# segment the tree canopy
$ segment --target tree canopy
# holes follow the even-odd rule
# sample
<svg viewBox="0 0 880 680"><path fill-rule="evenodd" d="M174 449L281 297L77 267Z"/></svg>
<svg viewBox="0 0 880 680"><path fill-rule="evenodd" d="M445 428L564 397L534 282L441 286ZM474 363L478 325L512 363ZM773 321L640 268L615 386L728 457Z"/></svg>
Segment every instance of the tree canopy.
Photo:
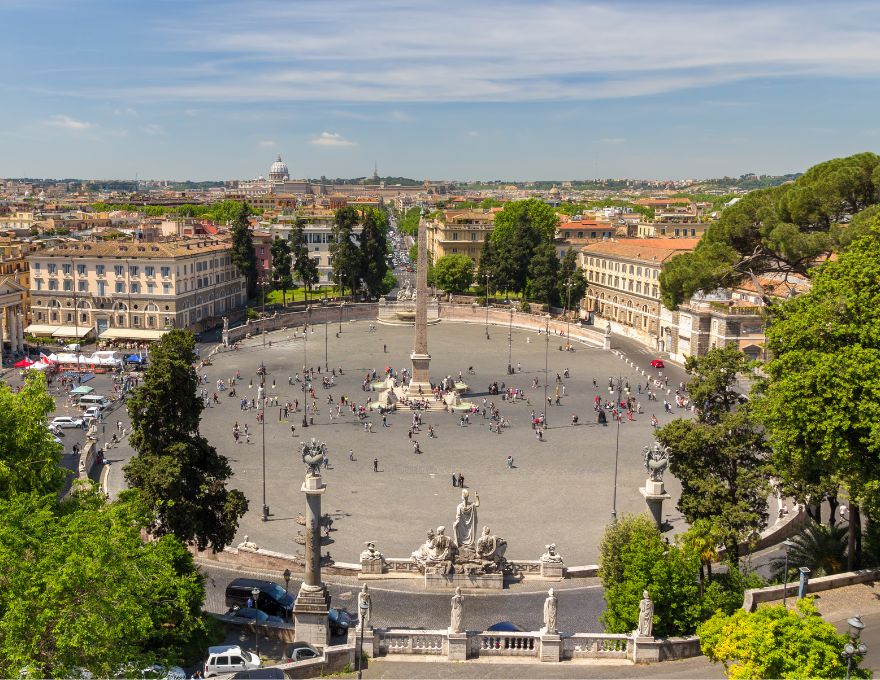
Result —
<svg viewBox="0 0 880 680"><path fill-rule="evenodd" d="M474 261L462 254L448 254L439 258L434 266L434 282L437 287L449 293L459 293L468 289L474 283Z"/></svg>
<svg viewBox="0 0 880 680"><path fill-rule="evenodd" d="M18 393L4 383L0 383L0 498L7 498L16 493L58 493L64 484L65 472L60 466L62 447L54 441L46 422L47 416L55 410L55 401L46 391L45 376L31 373Z"/></svg>
<svg viewBox="0 0 880 680"><path fill-rule="evenodd" d="M344 294L346 285L350 286L353 294L358 287L362 270L361 252L353 240L354 229L357 225L359 220L358 212L351 205L336 210L333 231L333 241L329 247L334 276L340 287L340 292Z"/></svg>
<svg viewBox="0 0 880 680"><path fill-rule="evenodd" d="M559 223L559 219L554 209L539 199L533 198L506 204L504 208L495 215L494 226L492 233L493 243L497 246L519 236L521 232L520 227L523 216L530 230L529 241L535 244L543 240L552 241Z"/></svg>
<svg viewBox="0 0 880 680"><path fill-rule="evenodd" d="M238 208L233 219L231 232L232 238L232 246L231 259L232 263L245 278L248 298L252 298L256 295L257 277L257 262L252 235L248 219L249 207L247 203L242 203Z"/></svg>
<svg viewBox="0 0 880 680"><path fill-rule="evenodd" d="M383 282L389 269L387 260L388 246L387 236L388 228L387 216L385 212L370 208L364 210L363 224L360 241L360 256L361 270L360 275L369 296L375 298L385 293Z"/></svg>
<svg viewBox="0 0 880 680"><path fill-rule="evenodd" d="M233 475L229 463L198 431L203 403L197 392L198 378L193 365L195 342L192 333L175 329L166 334L154 348L143 381L127 402L132 424L131 444L137 453L123 469L130 487L138 489L154 514L150 529L156 536L172 533L186 543L194 543L200 550L210 546L215 552L223 549L234 538L240 517L246 512L249 503L240 491L226 489L226 481Z"/></svg>
<svg viewBox="0 0 880 680"><path fill-rule="evenodd" d="M271 247L272 261L272 278L274 286L282 290L283 304L286 307L286 291L293 287L292 264L291 249L290 244L287 240L279 238L275 238L272 243Z"/></svg>
<svg viewBox="0 0 880 680"><path fill-rule="evenodd" d="M552 242L542 241L535 248L528 267L529 289L529 297L553 307L558 303L559 283L559 262Z"/></svg>
<svg viewBox="0 0 880 680"><path fill-rule="evenodd" d="M165 536L153 541L143 541L140 532L150 516L135 492L127 491L119 502L106 503L102 495L84 489L60 504L56 496L22 495L0 498L0 582L0 676L11 677L74 677L84 669L100 677L114 677L124 664L183 663L186 649L212 642L206 637L211 625L201 611L205 588L190 553L176 537Z"/></svg>
<svg viewBox="0 0 880 680"><path fill-rule="evenodd" d="M723 212L719 220L708 228L694 251L676 256L664 267L660 277L663 304L672 310L699 290L709 291L719 287L732 285L767 274L791 274L806 275L810 269L840 246L862 232L863 223L857 214L880 202L880 156L867 152L825 162L814 166L792 183L753 192Z"/></svg>
<svg viewBox="0 0 880 680"><path fill-rule="evenodd" d="M729 678L743 679L750 678L839 678L845 675L846 661L840 656L844 646L849 640L847 636L838 634L832 624L824 621L810 599L797 600L796 608L790 611L783 606L763 606L751 613L741 609L729 614L719 613L701 625L698 630L702 652L714 663L723 663ZM856 658L851 678L871 678L870 671L860 668Z"/></svg>

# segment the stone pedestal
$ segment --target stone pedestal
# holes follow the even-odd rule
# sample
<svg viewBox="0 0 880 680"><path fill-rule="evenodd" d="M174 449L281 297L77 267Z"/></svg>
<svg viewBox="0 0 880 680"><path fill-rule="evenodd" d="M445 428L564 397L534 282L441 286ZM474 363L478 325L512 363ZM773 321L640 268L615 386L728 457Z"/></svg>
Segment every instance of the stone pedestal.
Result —
<svg viewBox="0 0 880 680"><path fill-rule="evenodd" d="M560 562L550 562L541 560L540 565L540 577L547 580L555 580L560 581L564 579L565 569L564 563Z"/></svg>
<svg viewBox="0 0 880 680"><path fill-rule="evenodd" d="M318 647L326 647L329 641L328 616L330 604L330 596L321 579L320 566L321 562L320 541L321 495L327 490L319 474L310 473L306 476L301 489L306 495L307 502L305 532L305 560L304 579L293 607L293 616L297 640L307 642Z"/></svg>
<svg viewBox="0 0 880 680"><path fill-rule="evenodd" d="M430 354L413 352L411 355L412 367L412 378L409 383L408 394L411 397L416 397L420 395L419 391L421 388L421 396L427 397L432 394L429 373L429 367L431 358ZM419 332L418 323L417 325L417 333Z"/></svg>
<svg viewBox="0 0 880 680"><path fill-rule="evenodd" d="M603 339L603 349L608 350L612 349L611 348L611 336L609 335L605 335Z"/></svg>
<svg viewBox="0 0 880 680"><path fill-rule="evenodd" d="M423 576L426 590L453 590L457 587L467 590L503 590L504 580L502 574L447 574L427 573Z"/></svg>
<svg viewBox="0 0 880 680"><path fill-rule="evenodd" d="M447 657L449 661L465 661L467 658L467 650L468 644L467 633L463 632L459 633L448 632L448 655Z"/></svg>
<svg viewBox="0 0 880 680"><path fill-rule="evenodd" d="M662 509L663 501L670 498L670 494L665 492L664 483L661 481L655 481L647 479L644 488L638 489L645 499L658 530L662 530L663 521L662 516Z"/></svg>
<svg viewBox="0 0 880 680"><path fill-rule="evenodd" d="M542 634L540 640L540 662L557 662L561 661L562 641L560 634Z"/></svg>
<svg viewBox="0 0 880 680"><path fill-rule="evenodd" d="M652 636L639 636L636 632L633 636L633 643L632 660L636 663L648 663L659 662L660 658L660 643Z"/></svg>
<svg viewBox="0 0 880 680"><path fill-rule="evenodd" d="M374 632L372 626L366 626L363 633L363 653L369 658L375 658L379 653L379 638ZM360 627L353 627L349 629L347 643L353 645L357 650L357 645L360 640Z"/></svg>
<svg viewBox="0 0 880 680"><path fill-rule="evenodd" d="M385 570L384 568L385 564L383 559L372 559L368 560L361 560L361 574L366 575L379 575L383 574Z"/></svg>

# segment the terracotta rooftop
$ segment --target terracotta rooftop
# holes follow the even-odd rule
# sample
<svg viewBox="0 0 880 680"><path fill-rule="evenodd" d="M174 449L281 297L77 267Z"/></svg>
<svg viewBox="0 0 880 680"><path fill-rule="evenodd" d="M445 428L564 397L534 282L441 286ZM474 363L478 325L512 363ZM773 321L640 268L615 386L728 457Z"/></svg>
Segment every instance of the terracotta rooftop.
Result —
<svg viewBox="0 0 880 680"><path fill-rule="evenodd" d="M693 251L700 239L668 239L622 239L601 241L584 247L582 251L587 254L613 256L630 259L655 262L663 262L680 253Z"/></svg>
<svg viewBox="0 0 880 680"><path fill-rule="evenodd" d="M203 238L170 241L148 242L116 241L105 241L91 242L71 241L47 249L39 253L39 257L105 257L138 259L143 258L159 258L196 256L204 253L225 251L231 249L231 242L227 240L207 239Z"/></svg>

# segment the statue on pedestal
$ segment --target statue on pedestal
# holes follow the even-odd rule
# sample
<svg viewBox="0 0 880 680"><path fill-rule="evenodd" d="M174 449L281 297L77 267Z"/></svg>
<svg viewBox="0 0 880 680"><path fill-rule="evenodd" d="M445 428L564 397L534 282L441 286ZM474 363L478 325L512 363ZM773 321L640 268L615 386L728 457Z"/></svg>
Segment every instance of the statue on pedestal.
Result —
<svg viewBox="0 0 880 680"><path fill-rule="evenodd" d="M650 476L650 480L656 482L662 482L664 473L669 464L669 460L670 456L668 447L664 446L659 442L655 441L653 445L644 446L644 461L645 467Z"/></svg>
<svg viewBox="0 0 880 680"><path fill-rule="evenodd" d="M544 562L557 563L563 563L563 558L557 553L557 546L552 543L545 546L546 552L541 556L540 561Z"/></svg>
<svg viewBox="0 0 880 680"><path fill-rule="evenodd" d="M469 500L469 491L466 489L462 491L462 502L457 506L456 517L454 527L457 545L473 547L476 541L477 523L477 508L480 506L479 495L475 493L475 500L472 504Z"/></svg>
<svg viewBox="0 0 880 680"><path fill-rule="evenodd" d="M360 562L369 561L380 561L384 559L383 554L375 549L375 542L369 541L365 543L366 548L360 555Z"/></svg>
<svg viewBox="0 0 880 680"><path fill-rule="evenodd" d="M367 584L363 584L361 592L358 595L358 605L359 615L365 626L369 627L371 623L372 603Z"/></svg>
<svg viewBox="0 0 880 680"><path fill-rule="evenodd" d="M639 609L638 630L639 637L652 637L653 620L654 606L647 590L643 591L643 598L640 603Z"/></svg>
<svg viewBox="0 0 880 680"><path fill-rule="evenodd" d="M308 466L307 476L314 477L320 477L320 470L324 460L326 452L326 445L313 438L309 443L304 442L300 442L302 461Z"/></svg>
<svg viewBox="0 0 880 680"><path fill-rule="evenodd" d="M557 619L558 599L552 587L548 592L548 596L545 600L544 605L544 625L542 631L544 634L553 635L558 634Z"/></svg>
<svg viewBox="0 0 880 680"><path fill-rule="evenodd" d="M476 552L482 564L483 570L488 573L500 571L506 561L504 557L504 553L507 547L506 541L498 536L491 535L489 527L485 526L481 536L477 541L476 546Z"/></svg>
<svg viewBox="0 0 880 680"><path fill-rule="evenodd" d="M451 599L451 615L449 633L459 633L463 632L462 626L463 618L463 597L460 587L456 587L454 596Z"/></svg>

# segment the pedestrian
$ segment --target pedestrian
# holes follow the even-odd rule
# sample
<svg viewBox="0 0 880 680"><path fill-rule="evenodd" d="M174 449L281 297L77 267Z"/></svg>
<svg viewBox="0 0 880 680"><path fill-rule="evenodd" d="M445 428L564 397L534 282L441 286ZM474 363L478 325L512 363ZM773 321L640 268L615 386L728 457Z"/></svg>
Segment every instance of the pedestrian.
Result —
<svg viewBox="0 0 880 680"><path fill-rule="evenodd" d="M383 344L383 353L387 353L387 345Z"/></svg>
<svg viewBox="0 0 880 680"><path fill-rule="evenodd" d="M374 458L373 465L373 470L374 472L378 472L378 467L379 461L378 463L378 458Z"/></svg>
<svg viewBox="0 0 880 680"><path fill-rule="evenodd" d="M117 431L121 431L122 427L122 421L120 420L118 420L116 424L117 426Z"/></svg>
<svg viewBox="0 0 880 680"><path fill-rule="evenodd" d="M421 452L420 447L418 441L413 441L413 453L416 454L420 454Z"/></svg>
<svg viewBox="0 0 880 680"><path fill-rule="evenodd" d="M291 433L292 437L295 437L295 433L296 429L295 425L291 425Z"/></svg>
<svg viewBox="0 0 880 680"><path fill-rule="evenodd" d="M457 481L457 475L454 473L453 472L451 476L452 480L452 485L453 487L457 487L458 486Z"/></svg>
<svg viewBox="0 0 880 680"><path fill-rule="evenodd" d="M387 415L383 413L382 418L382 426L387 428L388 427L389 427L387 423Z"/></svg>
<svg viewBox="0 0 880 680"><path fill-rule="evenodd" d="M351 461L355 461L353 450L354 449L350 449L349 452L349 460Z"/></svg>
<svg viewBox="0 0 880 680"><path fill-rule="evenodd" d="M323 465L325 469L329 469L329 456L325 453L323 461Z"/></svg>
<svg viewBox="0 0 880 680"><path fill-rule="evenodd" d="M464 488L464 478L463 474L459 473L458 476L458 485L460 488Z"/></svg>
<svg viewBox="0 0 880 680"><path fill-rule="evenodd" d="M507 469L513 469L513 459L511 455L508 455L507 460Z"/></svg>

